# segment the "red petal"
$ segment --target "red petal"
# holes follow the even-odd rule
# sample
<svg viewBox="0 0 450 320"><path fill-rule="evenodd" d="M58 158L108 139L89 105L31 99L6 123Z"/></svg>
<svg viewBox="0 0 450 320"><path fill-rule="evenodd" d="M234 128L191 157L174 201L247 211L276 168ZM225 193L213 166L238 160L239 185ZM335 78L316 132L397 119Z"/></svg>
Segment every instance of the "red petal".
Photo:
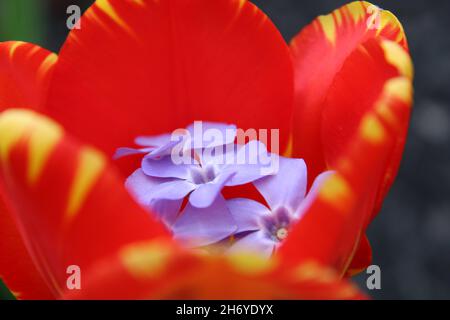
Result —
<svg viewBox="0 0 450 320"><path fill-rule="evenodd" d="M372 217L379 211L384 197L395 179L402 156L408 130L412 98L412 66L409 55L399 46L393 42L385 40L381 42L369 40L351 55L344 65L336 78L333 87L329 89L327 99L323 104L321 133L323 149L325 153L325 160L330 168L336 167L338 159L342 156L358 129L362 115L369 111L373 110L380 113L383 118L395 131L395 135L389 136L393 143L389 158L385 165L383 176L378 182L378 196L374 206ZM342 94L348 90L349 94Z"/></svg>
<svg viewBox="0 0 450 320"><path fill-rule="evenodd" d="M402 134L409 117L412 86L410 79L403 77L398 77L387 82L374 107L364 115L355 134L351 139L352 143L336 162L335 166L337 173L324 183L319 194L300 222L291 233L279 252L286 264L295 263L308 259L315 259L323 264L332 266L344 274L351 263L360 238L364 233L373 212L373 208L380 199L380 185L384 185L386 180L386 167L390 167L393 151L398 147L398 139Z"/></svg>
<svg viewBox="0 0 450 320"><path fill-rule="evenodd" d="M57 60L56 54L52 53L33 44L15 41L17 42L6 42L0 43L0 111L9 108L23 108L40 109L42 103L46 96L54 65Z"/></svg>
<svg viewBox="0 0 450 320"><path fill-rule="evenodd" d="M293 96L293 72L289 50L282 37L268 18L251 3L239 0L191 0L131 1L101 0L91 7L83 17L81 23L82 28L71 32L60 54L48 103L48 112L79 138L92 143L110 155L120 146L130 145L137 135L163 133L182 127L196 120L205 120L235 123L244 129L250 128L281 129L281 149L287 144Z"/></svg>
<svg viewBox="0 0 450 320"><path fill-rule="evenodd" d="M29 300L40 299L50 299L55 298L34 264L19 233L16 225L5 206L3 200L0 200L0 276L9 288L18 299L25 299Z"/></svg>
<svg viewBox="0 0 450 320"><path fill-rule="evenodd" d="M406 41L401 25L393 15L386 11L381 12L381 30L368 30L367 21L370 16L367 10L370 4L363 2L356 2L343 7L327 16L321 17L303 31L292 43L296 72L296 109L293 148L294 156L305 157L311 177L326 169L337 169L341 175L346 166L352 168L355 172L351 174L368 178L365 184L352 188L355 194L354 204L344 203L342 210L347 213L345 219L335 217L333 211L317 213L315 219L307 220L312 224L323 225L325 220L330 232L325 239L309 240L317 243L311 246L309 253L303 252L304 258L310 254L314 257L319 251L322 259L338 267L344 273L355 253L356 245L371 219L379 210L385 196L396 176L405 143L412 99L412 85L413 69L409 55L406 50ZM361 119L369 113L376 114L387 127L389 132L384 141L384 148L368 150L357 157L360 164L349 158L352 154L345 154L358 146L357 132L361 126ZM317 211L330 210L329 205L321 205L319 200L311 210ZM375 163L368 167L363 157L373 157ZM334 248L330 241L343 242L343 248ZM340 176L351 187L353 182L351 177ZM340 241L342 228L350 228ZM320 66L312 64L316 61L320 61ZM371 171L371 177L367 177L367 171ZM374 185L367 186L370 180ZM293 247L289 254L294 254Z"/></svg>
<svg viewBox="0 0 450 320"><path fill-rule="evenodd" d="M125 247L115 256L97 265L93 273L89 274L82 290L67 292L66 299L360 299L365 297L349 283L341 280L333 271L322 267L316 263L309 261L289 269L283 268L275 261L269 261L250 255L235 256L226 258L205 255L201 256L195 256L179 250L174 247L159 241L147 243L140 243Z"/></svg>
<svg viewBox="0 0 450 320"><path fill-rule="evenodd" d="M121 246L131 242L147 240L167 235L164 228L134 202L124 188L122 180L101 153L89 147L82 145L64 133L63 129L56 123L34 112L21 109L10 109L0 114L0 161L1 182L8 203L13 210L29 250L47 282L59 294L66 286L66 268L71 265L78 265L86 272L96 261L113 253Z"/></svg>
<svg viewBox="0 0 450 320"><path fill-rule="evenodd" d="M389 39L397 42L406 48L407 44L402 26L392 14L385 10L377 11L376 7L366 2L357 1L346 5L325 16L321 16L308 26L292 41L291 48L294 57L296 98L294 124L293 155L305 159L309 168L308 172L312 178L326 169L337 156L335 152L329 150L329 137L324 135L323 130L344 130L348 133L353 132L361 117L368 107L372 106L386 80L396 75L395 70L387 68L384 57L374 57L370 65L360 65L358 51L363 50L366 42L372 39ZM344 119L333 119L324 124L326 106L338 111ZM377 18L377 12L380 18L380 29L368 27L373 18ZM350 78L342 76L342 68L349 65L353 67ZM338 85L340 89L339 93L330 98L330 93ZM342 104L342 98L350 98L354 95L355 99ZM347 146L339 144L333 147L341 149ZM375 77L372 73L374 69L380 69L375 71ZM348 141L338 141L343 143Z"/></svg>
<svg viewBox="0 0 450 320"><path fill-rule="evenodd" d="M12 107L39 109L46 95L54 64L57 59L56 55L35 45L22 42L2 42L0 46L0 111ZM3 195L0 195L0 276L19 299L49 299L53 297L52 293L43 280L39 272L34 265L17 228L16 224L9 213L3 200Z"/></svg>

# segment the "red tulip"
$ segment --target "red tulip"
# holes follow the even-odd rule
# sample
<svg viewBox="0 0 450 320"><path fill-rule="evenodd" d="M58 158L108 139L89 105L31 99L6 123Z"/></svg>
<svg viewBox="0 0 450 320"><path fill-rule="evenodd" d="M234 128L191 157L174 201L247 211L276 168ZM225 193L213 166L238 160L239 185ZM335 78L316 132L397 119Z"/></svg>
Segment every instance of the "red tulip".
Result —
<svg viewBox="0 0 450 320"><path fill-rule="evenodd" d="M19 298L268 298L343 299L364 297L343 276L365 268L370 262L372 253L364 231L377 212L396 175L405 142L412 99L412 67L403 30L397 19L388 11L380 11L380 27L372 29L370 3L354 2L314 21L297 36L289 48L273 24L256 6L244 0L98 0L83 16L80 30L72 30L58 56L34 45L20 42L0 43L0 187L2 200L0 204L0 275ZM244 129L280 129L280 147L285 155L304 158L309 167L310 179L330 168L337 172L323 184L312 205L271 260L263 262L256 256L200 256L178 247L162 224L154 219L131 198L124 187L124 179L137 167L131 160L111 161L117 147L130 145L136 136L158 134L186 126L194 120L232 122ZM82 290L68 292L66 268L70 265L79 265L83 273Z"/></svg>

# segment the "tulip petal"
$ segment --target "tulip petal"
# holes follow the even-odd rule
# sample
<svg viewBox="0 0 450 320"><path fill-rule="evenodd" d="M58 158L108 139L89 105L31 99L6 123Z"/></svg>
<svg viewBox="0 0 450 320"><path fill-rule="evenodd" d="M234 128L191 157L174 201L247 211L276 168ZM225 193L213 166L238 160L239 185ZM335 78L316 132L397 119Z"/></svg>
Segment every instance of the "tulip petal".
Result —
<svg viewBox="0 0 450 320"><path fill-rule="evenodd" d="M0 42L0 111L9 108L27 108L39 110L46 96L54 67L57 60L57 55L37 46L33 44L18 41Z"/></svg>
<svg viewBox="0 0 450 320"><path fill-rule="evenodd" d="M369 3L355 2L342 8L328 16L322 17L304 30L292 43L296 72L296 108L293 150L294 155L304 157L309 168L308 173L314 176L324 170L342 168L344 160L349 156L344 154L350 150L362 122L370 112L375 113L388 128L389 133L383 141L389 149L387 158L382 164L383 168L377 180L373 180L377 187L364 197L367 205L372 207L359 214L364 218L359 234L353 241L358 242L368 224L379 211L384 198L396 177L406 139L412 101L412 87L413 69L402 27L396 18L387 11L381 11L381 28L373 31L366 25L368 12L360 8L368 8ZM333 33L335 41L330 42L323 31L330 25L335 27ZM314 59L319 57L321 62L320 67L313 69L309 67ZM352 252L357 256L367 256L368 252ZM376 122L368 120L369 125L377 127ZM357 189L358 197L363 192ZM301 139L306 135L310 139ZM347 27L336 27L341 24ZM358 202L365 201L358 198Z"/></svg>
<svg viewBox="0 0 450 320"><path fill-rule="evenodd" d="M281 148L287 145L293 99L293 72L289 50L282 37L269 19L250 2L239 0L159 0L126 1L116 0L98 0L81 18L82 29L71 32L60 53L48 101L47 112L78 138L91 143L111 156L119 146L130 145L136 136L160 134L183 128L195 120L236 123L239 128L280 129ZM127 176L132 172L132 168L123 168Z"/></svg>
<svg viewBox="0 0 450 320"><path fill-rule="evenodd" d="M66 288L67 268L72 265L78 265L82 271L87 270L98 260L113 253L121 246L131 242L149 240L155 237L164 237L168 235L162 224L155 222L151 215L135 203L126 191L119 174L108 163L101 153L90 147L81 144L66 134L60 126L51 120L33 111L22 109L10 109L0 114L0 161L1 185L8 204L13 210L15 219L19 224L27 247L48 285L58 294Z"/></svg>
<svg viewBox="0 0 450 320"><path fill-rule="evenodd" d="M373 208L380 198L379 187L385 180L386 167L390 164L393 152L398 144L397 140L403 131L410 113L410 103L405 103L400 98L405 96L392 94L391 85L387 84L378 99L375 107L364 115L356 133L352 138L352 143L337 161L335 171L323 184L319 191L317 196L298 224L294 228L287 239L277 253L287 265L308 259L314 259L325 265L332 266L342 274L345 274L355 255L359 256L363 252L356 253L358 245L373 214ZM407 83L411 89L410 79L400 77L391 81ZM409 99L411 94L406 94Z"/></svg>
<svg viewBox="0 0 450 320"><path fill-rule="evenodd" d="M295 91L293 156L305 159L309 175L313 180L319 173L328 169L338 155L328 147L336 141L332 140L321 130L344 130L348 139L355 131L362 116L368 107L372 107L385 82L398 74L395 70L386 65L386 58L381 55L374 55L365 43L369 41L379 41L386 39L396 42L406 49L407 43L403 28L395 16L388 11L380 9L367 2L357 1L346 5L328 15L319 17L299 33L291 43L295 72ZM331 118L323 112L327 109L332 109L342 115L339 119ZM367 51L372 57L368 66L360 56ZM355 76L342 76L342 68L355 72ZM346 147L343 143L349 141L345 140L334 144L334 149L342 149ZM329 91L333 89L336 94L331 99ZM343 104L343 99L347 99L347 104ZM341 91L335 90L337 85Z"/></svg>
<svg viewBox="0 0 450 320"><path fill-rule="evenodd" d="M358 115L366 110L374 110L384 122L388 123L392 134L387 137L392 141L390 154L384 165L383 174L377 182L376 198L371 211L365 221L364 230L380 210L384 199L395 179L402 157L409 125L413 91L412 86L412 64L409 56L406 51L394 42L386 40L379 41L369 40L355 52L343 67L339 75L339 79L328 92L328 96L324 104L322 128L322 139L325 152L325 159L329 166L335 166L348 141L352 141L353 134L359 124ZM341 92L350 86L352 94L345 95ZM366 256L371 252L356 252L356 256ZM333 124L346 122L345 128L339 127ZM334 106L346 106L345 113ZM384 65L380 63L383 58L387 61ZM371 86L374 91L366 90ZM367 77L366 72L370 74L370 78ZM359 269L363 269L360 264Z"/></svg>
<svg viewBox="0 0 450 320"><path fill-rule="evenodd" d="M389 158L385 164L383 176L378 183L378 195L371 216L372 218L377 214L381 207L383 199L389 190L397 174L403 152L409 125L413 92L411 73L412 67L409 55L397 44L386 39L380 42L369 41L357 51L353 53L354 59L343 67L340 73L341 81L335 83L328 96L327 100L324 104L322 130L322 140L325 152L325 159L330 167L336 166L339 159L345 151L361 121L361 114L372 110L378 114L388 125L395 134L388 135L388 139L392 140L393 144ZM341 94L343 87L351 83L353 78L352 94L346 95ZM370 81L361 70L361 66L370 71L371 77ZM363 90L378 82L376 90ZM345 112L331 105L346 106ZM376 68L369 67L375 61L379 61ZM346 122L345 128L335 124ZM383 65L380 63L384 57L388 62ZM358 59L361 63L352 63Z"/></svg>
<svg viewBox="0 0 450 320"><path fill-rule="evenodd" d="M98 264L96 269L88 275L82 290L66 292L65 299L228 299L262 299L266 300L277 299L362 299L366 298L354 286L344 280L340 280L337 274L313 261L307 261L292 268L283 268L276 261L249 254L224 257L205 255L193 255L162 242L138 243L122 248L117 255Z"/></svg>
<svg viewBox="0 0 450 320"><path fill-rule="evenodd" d="M35 300L36 299L51 299L55 298L52 292L45 282L32 260L21 237L16 224L6 207L2 198L0 202L0 276L17 299Z"/></svg>
<svg viewBox="0 0 450 320"><path fill-rule="evenodd" d="M0 42L0 111L12 107L28 108L37 110L41 108L42 102L46 95L54 64L57 59L56 55L33 44L18 41ZM0 196L0 275L18 299L51 299L53 294L42 278L39 272L34 265L17 228L16 224L3 200L3 189Z"/></svg>

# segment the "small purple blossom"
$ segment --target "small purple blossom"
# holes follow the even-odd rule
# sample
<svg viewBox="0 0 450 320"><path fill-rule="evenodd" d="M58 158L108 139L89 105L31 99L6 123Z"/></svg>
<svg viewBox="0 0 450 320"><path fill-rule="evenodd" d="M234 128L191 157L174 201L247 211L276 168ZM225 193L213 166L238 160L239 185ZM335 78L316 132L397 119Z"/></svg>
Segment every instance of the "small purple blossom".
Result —
<svg viewBox="0 0 450 320"><path fill-rule="evenodd" d="M267 257L271 256L276 248L285 240L294 224L298 222L315 197L318 186L330 173L324 173L317 178L307 197L307 168L303 160L285 158L269 153L263 143L254 140L244 145L235 144L236 127L224 124L206 123L199 127L199 122L171 135L167 134L154 137L140 137L135 140L143 149L122 148L117 151L117 157L133 154L145 154L140 167L126 180L126 186L140 204L156 213L173 233L173 237L188 247L201 247L219 243L231 236L235 236L237 240L228 248L228 252L245 251L255 251ZM222 194L222 188L248 184L252 182L267 202L267 206L253 200L241 198L225 200Z"/></svg>
<svg viewBox="0 0 450 320"><path fill-rule="evenodd" d="M236 235L237 241L230 247L229 252L246 252L250 251L257 252L266 257L270 257L274 251L287 237L292 226L301 219L302 215L310 205L316 195L319 186L325 178L329 176L330 172L323 173L316 179L307 197L306 195L307 181L307 169L304 160L284 158L280 157L280 171L275 175L266 177L255 182L255 186L267 202L268 207L256 201L241 198L229 200L227 206L235 219L238 227Z"/></svg>
<svg viewBox="0 0 450 320"><path fill-rule="evenodd" d="M251 183L268 175L275 174L278 169L278 156L269 154L263 143L254 140L245 145L234 144L236 133L235 127L231 128L232 134L223 139L216 138L231 127L226 125L220 125L216 128L217 124L208 123L206 127L209 132L216 130L216 134L210 134L211 139L193 140L189 143L181 147L167 143L167 136L149 137L137 139L138 143L159 145L158 149L154 149L143 158L140 168L133 173L126 181L126 187L135 197L139 203L155 212L172 231L175 238L190 247L204 246L218 242L236 233L238 226L221 193L225 186L231 187ZM196 132L196 126L191 126L187 129L193 131L194 137L200 135ZM180 212L185 197L189 199L184 209ZM178 157L178 150L182 151L182 162ZM128 150L120 149L118 153L127 154ZM144 153L150 150L145 148L138 152ZM185 146L189 146L194 149L186 149ZM164 153L170 151L169 155Z"/></svg>

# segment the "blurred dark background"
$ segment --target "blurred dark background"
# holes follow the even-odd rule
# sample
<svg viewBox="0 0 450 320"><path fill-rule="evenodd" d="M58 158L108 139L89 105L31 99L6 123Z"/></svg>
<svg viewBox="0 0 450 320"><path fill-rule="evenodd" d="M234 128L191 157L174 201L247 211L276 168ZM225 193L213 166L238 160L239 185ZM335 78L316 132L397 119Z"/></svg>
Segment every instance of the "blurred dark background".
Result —
<svg viewBox="0 0 450 320"><path fill-rule="evenodd" d="M369 233L374 253L374 263L380 266L382 274L381 280L382 290L367 291L375 299L450 299L450 89L450 0L405 0L387 1L379 0L374 3L395 13L405 27L416 69L415 93L415 103L409 138L399 176L385 203L382 211L370 228ZM66 26L66 8L72 4L78 4L84 11L94 0L0 0L0 40L21 40L34 42L57 52L68 33ZM271 18L288 41L304 26L320 14L325 14L349 1L327 0L253 0ZM367 275L363 273L355 279L365 291ZM6 297L6 291L0 287L0 296Z"/></svg>

